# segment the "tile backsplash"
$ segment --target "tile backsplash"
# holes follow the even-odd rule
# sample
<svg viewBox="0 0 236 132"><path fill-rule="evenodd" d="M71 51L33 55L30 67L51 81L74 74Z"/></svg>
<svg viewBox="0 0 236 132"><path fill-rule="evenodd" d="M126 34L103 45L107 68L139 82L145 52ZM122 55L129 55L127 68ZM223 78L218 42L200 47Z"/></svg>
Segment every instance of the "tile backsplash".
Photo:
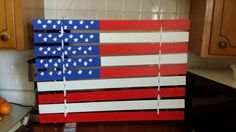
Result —
<svg viewBox="0 0 236 132"><path fill-rule="evenodd" d="M110 19L114 20L119 19L136 19L141 20L150 19L154 20L161 19L187 19L189 16L189 8L190 0L45 0L45 18L50 19L63 19L61 18L70 19ZM35 96L33 82L28 82L27 73L27 59L28 59L33 57L33 51L20 52L6 51L0 51L0 95L6 98L12 102L21 103L31 105L33 105ZM202 59L190 53L189 56L189 67L228 67L228 65L232 63L236 63L236 61L228 60L227 61L215 59Z"/></svg>
<svg viewBox="0 0 236 132"><path fill-rule="evenodd" d="M8 51L0 51L0 63L1 61L0 70L0 96L1 96L7 99L8 101L18 103L29 105L35 104L34 103L34 97L35 99L34 90L34 86L33 82L29 82L28 79L28 73L27 60L31 58L33 58L33 51L31 50L29 51L22 52Z"/></svg>

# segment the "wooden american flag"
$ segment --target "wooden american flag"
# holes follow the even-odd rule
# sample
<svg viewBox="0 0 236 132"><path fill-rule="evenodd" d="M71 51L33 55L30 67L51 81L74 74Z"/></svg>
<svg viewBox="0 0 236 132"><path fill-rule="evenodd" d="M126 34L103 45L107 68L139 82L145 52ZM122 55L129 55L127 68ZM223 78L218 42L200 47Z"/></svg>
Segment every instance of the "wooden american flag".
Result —
<svg viewBox="0 0 236 132"><path fill-rule="evenodd" d="M185 95L185 80L188 44L188 40L189 20L33 20L33 26L35 31L34 36L35 49L37 73L37 85L40 123L70 122L88 122L121 121L167 120L183 120L185 103L184 99Z"/></svg>

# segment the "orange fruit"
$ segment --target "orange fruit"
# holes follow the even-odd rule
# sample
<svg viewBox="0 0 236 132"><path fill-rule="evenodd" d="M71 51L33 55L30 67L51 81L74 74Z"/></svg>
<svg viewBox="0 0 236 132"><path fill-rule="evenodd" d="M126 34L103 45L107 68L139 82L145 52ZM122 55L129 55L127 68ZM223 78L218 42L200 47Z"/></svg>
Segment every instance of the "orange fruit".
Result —
<svg viewBox="0 0 236 132"><path fill-rule="evenodd" d="M10 103L6 102L5 102L1 104L0 107L0 114L6 115L10 113L12 110L12 105Z"/></svg>
<svg viewBox="0 0 236 132"><path fill-rule="evenodd" d="M0 105L4 103L5 102L7 101L3 98L1 96L0 99Z"/></svg>

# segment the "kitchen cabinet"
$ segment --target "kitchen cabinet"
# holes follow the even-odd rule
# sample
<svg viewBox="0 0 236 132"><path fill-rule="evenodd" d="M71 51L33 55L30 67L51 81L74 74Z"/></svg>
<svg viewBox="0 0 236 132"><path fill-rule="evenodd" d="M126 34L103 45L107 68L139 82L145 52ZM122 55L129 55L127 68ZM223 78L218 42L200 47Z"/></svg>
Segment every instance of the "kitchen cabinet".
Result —
<svg viewBox="0 0 236 132"><path fill-rule="evenodd" d="M0 0L0 50L25 50L33 48L33 39L32 24L31 24L33 19L42 18L44 17L44 0Z"/></svg>
<svg viewBox="0 0 236 132"><path fill-rule="evenodd" d="M190 9L191 28L190 33L190 52L194 53L203 57L236 57L236 19L235 15L236 11L236 0L191 0Z"/></svg>

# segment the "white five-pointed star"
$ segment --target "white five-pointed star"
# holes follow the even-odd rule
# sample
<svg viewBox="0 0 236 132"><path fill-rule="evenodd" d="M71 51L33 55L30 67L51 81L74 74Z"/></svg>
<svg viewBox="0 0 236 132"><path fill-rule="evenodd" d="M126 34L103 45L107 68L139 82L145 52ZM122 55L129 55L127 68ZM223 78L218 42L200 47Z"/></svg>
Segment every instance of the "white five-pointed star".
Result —
<svg viewBox="0 0 236 132"><path fill-rule="evenodd" d="M48 67L48 63L47 63L43 66L47 68Z"/></svg>
<svg viewBox="0 0 236 132"><path fill-rule="evenodd" d="M53 54L55 55L56 53L55 49L52 53Z"/></svg>
<svg viewBox="0 0 236 132"><path fill-rule="evenodd" d="M41 65L44 61L45 60L40 60Z"/></svg>
<svg viewBox="0 0 236 132"><path fill-rule="evenodd" d="M44 29L48 26L44 24L42 27L43 27Z"/></svg>
<svg viewBox="0 0 236 132"><path fill-rule="evenodd" d="M61 51L61 47L58 47L57 50L60 51Z"/></svg>
<svg viewBox="0 0 236 132"><path fill-rule="evenodd" d="M84 22L82 19L79 23L82 25Z"/></svg>
<svg viewBox="0 0 236 132"><path fill-rule="evenodd" d="M49 76L50 74L52 77L53 73L54 72L49 72Z"/></svg>
<svg viewBox="0 0 236 132"><path fill-rule="evenodd" d="M58 19L57 24L61 24L61 21L59 20Z"/></svg>
<svg viewBox="0 0 236 132"><path fill-rule="evenodd" d="M73 23L73 21L71 20L68 22L71 26Z"/></svg>
<svg viewBox="0 0 236 132"><path fill-rule="evenodd" d="M89 72L89 75L93 74L92 73L91 69Z"/></svg>
<svg viewBox="0 0 236 132"><path fill-rule="evenodd" d="M49 34L48 37L51 38L52 36L52 34Z"/></svg>
<svg viewBox="0 0 236 132"><path fill-rule="evenodd" d="M51 48L49 47L46 49L49 51L51 51Z"/></svg>
<svg viewBox="0 0 236 132"><path fill-rule="evenodd" d="M50 24L53 22L50 20L48 20L47 23Z"/></svg>
<svg viewBox="0 0 236 132"><path fill-rule="evenodd" d="M43 49L43 47L41 47L40 46L39 51L42 51Z"/></svg>
<svg viewBox="0 0 236 132"><path fill-rule="evenodd" d="M46 37L42 39L45 40L43 41L47 42L47 38Z"/></svg>
<svg viewBox="0 0 236 132"><path fill-rule="evenodd" d="M59 65L56 63L54 63L54 66L57 67Z"/></svg>
<svg viewBox="0 0 236 132"><path fill-rule="evenodd" d="M90 24L94 24L94 21L90 21Z"/></svg>
<svg viewBox="0 0 236 132"><path fill-rule="evenodd" d="M42 35L43 34L38 34L38 37L41 37Z"/></svg>
<svg viewBox="0 0 236 132"><path fill-rule="evenodd" d="M82 70L80 70L79 69L78 74L82 74Z"/></svg>
<svg viewBox="0 0 236 132"><path fill-rule="evenodd" d="M47 55L49 53L46 51L45 50L43 54Z"/></svg>
<svg viewBox="0 0 236 132"><path fill-rule="evenodd" d="M67 50L69 51L73 48L70 47L68 47Z"/></svg>
<svg viewBox="0 0 236 132"><path fill-rule="evenodd" d="M79 27L75 26L72 28L76 29Z"/></svg>
<svg viewBox="0 0 236 132"><path fill-rule="evenodd" d="M89 63L85 61L84 64L84 66L87 66L88 64Z"/></svg>
<svg viewBox="0 0 236 132"><path fill-rule="evenodd" d="M44 72L41 72L40 75L43 76L44 76Z"/></svg>
<svg viewBox="0 0 236 132"><path fill-rule="evenodd" d="M75 38L74 41L77 42L78 42L78 38Z"/></svg>
<svg viewBox="0 0 236 132"><path fill-rule="evenodd" d="M42 22L43 21L39 20L38 19L37 24L41 24Z"/></svg>
<svg viewBox="0 0 236 132"><path fill-rule="evenodd" d="M92 49L92 47L89 47L88 50L91 51Z"/></svg>
<svg viewBox="0 0 236 132"><path fill-rule="evenodd" d="M73 38L73 37L72 33L70 36L69 34L69 38Z"/></svg>
<svg viewBox="0 0 236 132"><path fill-rule="evenodd" d="M90 36L90 39L94 38L94 35L92 33Z"/></svg>
<svg viewBox="0 0 236 132"><path fill-rule="evenodd" d="M57 41L57 40L56 36L54 39L53 37L53 41Z"/></svg>
<svg viewBox="0 0 236 132"><path fill-rule="evenodd" d="M69 70L67 73L70 75L71 73L72 75L72 71Z"/></svg>
<svg viewBox="0 0 236 132"><path fill-rule="evenodd" d="M58 75L61 75L63 73L60 71L59 70Z"/></svg>

